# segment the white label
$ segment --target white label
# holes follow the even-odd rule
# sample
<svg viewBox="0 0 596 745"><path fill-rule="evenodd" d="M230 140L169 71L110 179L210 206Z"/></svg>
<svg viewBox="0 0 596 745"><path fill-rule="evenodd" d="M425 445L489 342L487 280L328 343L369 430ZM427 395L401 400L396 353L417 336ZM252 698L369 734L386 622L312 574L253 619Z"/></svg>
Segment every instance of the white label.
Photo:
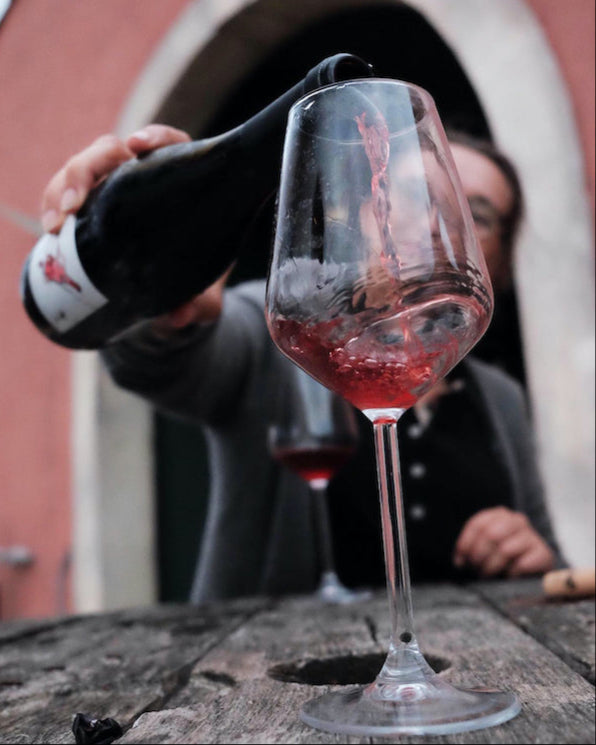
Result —
<svg viewBox="0 0 596 745"><path fill-rule="evenodd" d="M59 235L44 234L33 249L28 268L28 277L31 292L40 312L55 330L65 333L109 301L99 292L86 275L78 256L75 239L75 216L69 215Z"/></svg>

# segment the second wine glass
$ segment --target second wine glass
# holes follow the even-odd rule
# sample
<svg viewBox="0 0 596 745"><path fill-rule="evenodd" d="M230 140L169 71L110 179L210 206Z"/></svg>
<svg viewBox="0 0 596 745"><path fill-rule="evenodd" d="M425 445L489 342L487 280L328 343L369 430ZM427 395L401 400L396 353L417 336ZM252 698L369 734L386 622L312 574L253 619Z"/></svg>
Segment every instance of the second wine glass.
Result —
<svg viewBox="0 0 596 745"><path fill-rule="evenodd" d="M313 528L315 536L318 565L320 572L316 596L321 602L345 604L367 599L372 595L368 590L353 590L342 583L336 569L327 490L329 482L353 455L358 445L359 433L354 410L349 403L323 386L299 368L289 364L287 384L281 387L273 407L273 414L268 433L268 445L272 457L300 477L308 484L312 505Z"/></svg>

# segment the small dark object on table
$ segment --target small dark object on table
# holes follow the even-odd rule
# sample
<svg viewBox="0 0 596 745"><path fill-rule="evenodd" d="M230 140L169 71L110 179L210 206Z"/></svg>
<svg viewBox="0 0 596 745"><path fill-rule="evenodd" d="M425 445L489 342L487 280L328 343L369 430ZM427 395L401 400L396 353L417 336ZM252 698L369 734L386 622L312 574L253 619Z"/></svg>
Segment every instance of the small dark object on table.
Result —
<svg viewBox="0 0 596 745"><path fill-rule="evenodd" d="M75 740L78 745L109 745L115 740L119 738L123 735L123 730L119 723L113 718L97 719L93 718L81 713L77 713L74 717L72 727Z"/></svg>

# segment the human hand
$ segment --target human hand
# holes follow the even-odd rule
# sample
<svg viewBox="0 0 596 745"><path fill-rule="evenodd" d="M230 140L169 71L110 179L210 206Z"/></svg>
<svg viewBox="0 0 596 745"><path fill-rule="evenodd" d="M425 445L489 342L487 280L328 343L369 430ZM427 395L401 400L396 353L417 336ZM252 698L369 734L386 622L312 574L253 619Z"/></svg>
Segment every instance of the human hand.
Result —
<svg viewBox="0 0 596 745"><path fill-rule="evenodd" d="M233 264L223 275L201 293L174 310L155 319L153 323L153 331L166 338L172 332L193 324L204 324L216 321L222 311L223 303L223 293L226 282L233 267Z"/></svg>
<svg viewBox="0 0 596 745"><path fill-rule="evenodd" d="M186 132L166 125L150 124L132 134L124 140L110 134L101 136L86 148L70 158L48 183L42 198L42 225L47 232L58 233L68 214L73 214L82 206L90 191L122 163L138 155L169 145L191 141L190 136ZM155 331L165 334L193 323L202 323L215 320L221 312L224 283L229 273L227 273L199 295L173 311L162 316L154 322Z"/></svg>
<svg viewBox="0 0 596 745"><path fill-rule="evenodd" d="M112 134L102 135L90 145L70 158L60 170L51 178L42 196L42 225L47 232L58 233L68 214L74 213L81 207L91 190L119 165L141 153L147 152L164 146L191 140L189 135L182 131L165 125L151 124L134 133L124 140Z"/></svg>
<svg viewBox="0 0 596 745"><path fill-rule="evenodd" d="M471 517L464 526L457 540L453 560L456 567L467 565L474 568L483 578L504 574L509 577L543 573L553 568L555 559L553 551L531 525L527 517L522 513L501 506L482 510Z"/></svg>

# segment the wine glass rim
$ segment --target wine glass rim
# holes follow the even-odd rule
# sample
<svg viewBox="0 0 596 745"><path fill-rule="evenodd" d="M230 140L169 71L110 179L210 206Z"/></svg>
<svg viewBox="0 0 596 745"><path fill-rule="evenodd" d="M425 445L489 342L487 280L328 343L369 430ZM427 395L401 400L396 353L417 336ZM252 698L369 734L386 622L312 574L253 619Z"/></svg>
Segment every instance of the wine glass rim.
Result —
<svg viewBox="0 0 596 745"><path fill-rule="evenodd" d="M389 134L389 139L398 137L421 126L431 111L436 109L436 104L431 94L425 89L418 85L406 81L390 78L371 77L335 82L322 86L305 94L295 101L290 110L289 117L299 109L305 106L309 100L316 98L332 89L339 89L345 87L352 87L363 86L373 83L382 83L388 85L401 87L415 92L425 104L423 115L410 127L403 128ZM359 138L342 140L347 144L361 145L363 141ZM313 134L313 138L324 140L333 140L320 134Z"/></svg>

